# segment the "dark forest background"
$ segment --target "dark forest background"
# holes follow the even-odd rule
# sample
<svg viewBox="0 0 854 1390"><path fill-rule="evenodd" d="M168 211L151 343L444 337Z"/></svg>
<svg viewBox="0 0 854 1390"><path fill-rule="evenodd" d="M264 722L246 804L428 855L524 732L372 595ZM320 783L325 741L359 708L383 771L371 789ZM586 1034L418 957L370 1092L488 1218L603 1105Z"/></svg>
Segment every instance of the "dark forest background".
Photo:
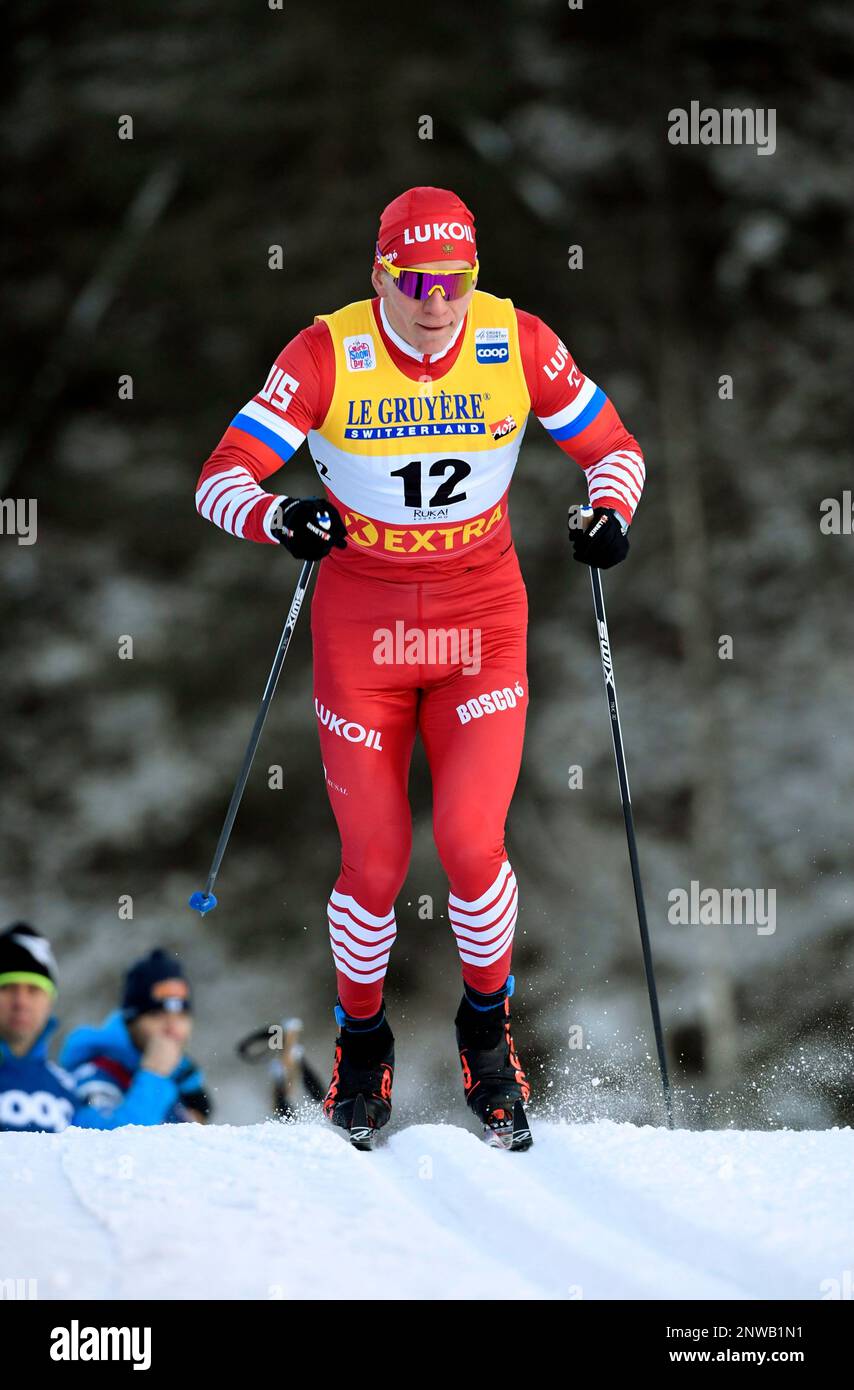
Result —
<svg viewBox="0 0 854 1390"><path fill-rule="evenodd" d="M323 783L311 694L309 622L301 620L221 875L219 909L202 923L185 905L202 884L297 574L288 555L228 538L194 512L195 477L235 410L258 389L279 349L317 313L366 296L379 209L414 182L453 187L476 212L482 287L544 317L608 394L645 449L649 477L625 564L605 577L611 635L663 1014L684 1124L827 1125L854 1121L852 837L852 535L823 533L821 503L852 488L852 220L854 11L843 3L584 4L503 2L402 11L242 0L61 6L15 0L4 7L2 186L5 356L0 498L38 499L38 542L1 534L3 811L0 908L49 932L60 956L63 1024L94 1021L112 1007L123 969L155 944L179 950L197 985L196 1054L208 1071L223 1121L259 1120L267 1103L266 1079L233 1057L241 1033L287 1014L304 1018L308 1055L325 1075L332 1058L334 983L324 909L337 869L337 838ZM660 1122L656 1069L586 570L570 562L565 508L583 499L582 476L532 420L511 495L512 524L530 597L530 711L525 760L507 834L522 901L515 959L517 1035L544 1113ZM425 1103L463 1117L453 1033L459 973L430 826L430 782L419 750L411 780L417 832L386 995L398 1040L400 1113L417 1116ZM777 929L671 925L667 893L691 885L776 890ZM776 110L776 149L668 144L668 111L700 105ZM304 450L276 483L294 494L316 492L317 478ZM584 789L568 788L568 767L582 765ZM271 765L284 767L284 789L267 786ZM423 894L436 903L432 922L416 913ZM284 247L283 269L267 268L272 245ZM572 245L583 247L583 270L567 266ZM134 659L119 660L119 638L130 635ZM720 636L732 637L732 660L718 659ZM117 138L128 114L134 139Z"/></svg>

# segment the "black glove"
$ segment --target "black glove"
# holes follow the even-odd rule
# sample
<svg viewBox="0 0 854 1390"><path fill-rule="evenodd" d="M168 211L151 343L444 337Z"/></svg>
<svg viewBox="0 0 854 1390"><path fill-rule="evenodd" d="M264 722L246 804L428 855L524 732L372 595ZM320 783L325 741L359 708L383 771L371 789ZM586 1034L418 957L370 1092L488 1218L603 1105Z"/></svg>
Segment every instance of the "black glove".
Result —
<svg viewBox="0 0 854 1390"><path fill-rule="evenodd" d="M629 551L628 528L613 508L596 508L587 530L574 529L569 525L569 537L573 545L575 560L600 569L607 569L623 561Z"/></svg>
<svg viewBox="0 0 854 1390"><path fill-rule="evenodd" d="M321 497L298 499L285 497L274 517L270 529L282 545L297 559L316 561L327 555L332 547L346 548L346 529L342 518L336 508Z"/></svg>

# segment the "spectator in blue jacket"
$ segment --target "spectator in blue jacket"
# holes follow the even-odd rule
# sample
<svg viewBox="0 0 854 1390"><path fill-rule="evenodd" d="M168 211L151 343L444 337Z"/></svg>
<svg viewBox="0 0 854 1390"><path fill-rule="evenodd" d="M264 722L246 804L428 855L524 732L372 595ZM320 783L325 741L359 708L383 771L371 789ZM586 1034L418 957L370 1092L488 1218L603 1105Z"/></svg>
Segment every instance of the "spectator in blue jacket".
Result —
<svg viewBox="0 0 854 1390"><path fill-rule="evenodd" d="M71 1123L80 1104L74 1080L47 1056L49 1040L59 1024L52 1012L57 992L57 967L49 942L26 923L14 923L0 934L0 1130L59 1132Z"/></svg>
<svg viewBox="0 0 854 1390"><path fill-rule="evenodd" d="M121 1007L97 1027L83 1027L71 1032L61 1051L60 1062L72 1075L79 1096L100 1116L124 1115L132 1104L136 1117L121 1119L119 1123L155 1124L192 1121L206 1122L212 1110L201 1070L184 1051L192 1032L192 1000L188 981L179 958L159 948L135 963L126 974Z"/></svg>
<svg viewBox="0 0 854 1390"><path fill-rule="evenodd" d="M118 1105L101 1110L92 1105L69 1072L48 1058L48 1044L59 1023L52 1013L57 994L57 966L49 942L29 925L18 922L0 933L0 1130L59 1132L72 1125L108 1130L126 1124L157 1124L175 1100L176 1088L166 1074L156 1074L157 1057L150 1068L140 1069Z"/></svg>

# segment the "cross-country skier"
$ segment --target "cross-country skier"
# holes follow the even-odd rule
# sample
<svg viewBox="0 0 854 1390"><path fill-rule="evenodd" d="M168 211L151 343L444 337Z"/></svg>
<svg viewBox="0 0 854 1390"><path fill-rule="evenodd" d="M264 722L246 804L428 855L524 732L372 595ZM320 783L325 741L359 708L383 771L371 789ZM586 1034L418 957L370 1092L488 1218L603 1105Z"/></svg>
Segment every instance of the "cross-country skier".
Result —
<svg viewBox="0 0 854 1390"><path fill-rule="evenodd" d="M336 1049L332 1081L324 1105L328 1118L366 1140L390 1118L394 1060L393 1037L383 1002L383 983L396 929L394 904L408 869L412 837L407 775L416 732L424 742L433 784L435 843L450 884L449 915L461 958L464 991L455 1020L466 1098L492 1140L520 1148L529 1143L522 1105L530 1090L510 1033L511 958L518 888L505 848L505 821L520 766L527 703L526 658L527 596L510 532L507 494L530 410L586 474L593 519L588 531L569 527L576 560L605 569L623 560L645 473L641 450L601 388L584 375L561 340L540 319L479 288L474 215L453 191L418 186L393 199L381 217L371 276L376 296L319 316L281 351L260 391L235 415L199 477L195 502L200 514L236 537L284 547L298 559L324 559L311 605L315 704L326 785L341 837L341 868L328 903L328 921L338 989ZM272 495L259 484L292 456L306 438L327 497Z"/></svg>

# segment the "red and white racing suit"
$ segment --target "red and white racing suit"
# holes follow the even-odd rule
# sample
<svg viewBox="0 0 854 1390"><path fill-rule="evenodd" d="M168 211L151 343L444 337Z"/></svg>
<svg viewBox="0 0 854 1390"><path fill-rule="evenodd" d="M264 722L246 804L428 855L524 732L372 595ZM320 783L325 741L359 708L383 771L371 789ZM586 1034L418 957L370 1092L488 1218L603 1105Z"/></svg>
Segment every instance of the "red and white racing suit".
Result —
<svg viewBox="0 0 854 1390"><path fill-rule="evenodd" d="M327 909L340 1001L350 1015L367 1018L378 1010L396 925L394 904L407 872L412 841L407 777L415 735L420 732L432 773L434 841L449 881L449 915L466 983L485 994L500 989L509 972L517 909L517 885L504 844L505 821L520 767L528 696L526 665L527 597L509 527L506 495L530 409L586 474L591 505L614 508L630 523L646 476L641 450L600 388L582 374L560 339L538 318L477 290L465 316L444 352L421 356L392 330L380 299L352 304L304 329L279 354L260 392L234 417L199 477L196 498L199 513L237 537L277 545L269 526L280 499L260 486L306 439L327 494L345 519L349 544L321 561L311 607L315 705L327 790L341 836L341 866Z"/></svg>

